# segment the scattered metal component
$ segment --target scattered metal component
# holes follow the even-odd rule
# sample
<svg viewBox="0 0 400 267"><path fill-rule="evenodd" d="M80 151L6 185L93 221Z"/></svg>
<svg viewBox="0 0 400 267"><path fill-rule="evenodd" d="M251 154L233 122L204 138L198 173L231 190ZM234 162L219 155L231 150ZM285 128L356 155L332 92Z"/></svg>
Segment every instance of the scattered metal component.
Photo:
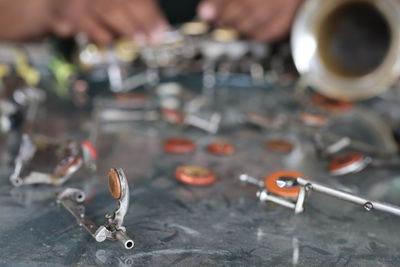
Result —
<svg viewBox="0 0 400 267"><path fill-rule="evenodd" d="M199 166L188 165L184 165L176 168L175 172L175 176L177 180L183 183L195 186L206 186L214 183L218 180L217 179L216 175L209 169Z"/></svg>
<svg viewBox="0 0 400 267"><path fill-rule="evenodd" d="M44 91L38 88L29 85L20 77L14 75L10 75L2 78L0 82L0 131L6 133L20 128L24 122L33 123L40 105L46 99L46 95Z"/></svg>
<svg viewBox="0 0 400 267"><path fill-rule="evenodd" d="M291 142L287 140L283 139L271 139L267 141L265 145L267 149L276 152L287 153L291 152L294 148L294 144Z"/></svg>
<svg viewBox="0 0 400 267"><path fill-rule="evenodd" d="M360 172L369 166L376 167L382 167L399 166L400 162L400 157L396 155L389 158L385 157L377 157L367 156L362 154L358 152L347 152L347 153L334 157L330 161L328 167L329 172L333 175L343 175Z"/></svg>
<svg viewBox="0 0 400 267"><path fill-rule="evenodd" d="M321 133L316 133L313 137L314 144L320 155L324 157L335 154L336 153L351 145L351 139L348 137L343 137L341 138L329 145L325 145L323 138Z"/></svg>
<svg viewBox="0 0 400 267"><path fill-rule="evenodd" d="M212 142L207 146L208 151L216 155L231 155L235 152L235 148L233 144L227 141L221 140L217 140Z"/></svg>
<svg viewBox="0 0 400 267"><path fill-rule="evenodd" d="M85 195L83 191L73 188L66 188L58 197L58 202L62 204L75 218L80 226L83 226L92 236L97 242L102 242L107 239L111 240L118 241L127 249L130 249L134 247L134 241L126 234L126 229L123 225L124 218L129 208L129 195L130 195L128 183L124 173L122 169L116 169L114 168L109 171L108 177L109 185L109 190L112 197L118 200L118 208L111 214L107 214L105 224L99 227L89 218L85 214L85 207L81 204L85 199Z"/></svg>
<svg viewBox="0 0 400 267"><path fill-rule="evenodd" d="M263 202L269 201L294 210L296 214L304 211L304 205L309 191L314 191L329 195L334 197L361 205L365 210L370 211L374 209L390 213L395 215L400 216L400 207L393 205L377 201L373 201L350 193L335 189L329 187L309 180L305 178L299 173L290 171L289 176L286 172L279 172L273 173L268 177L264 183L257 179L244 174L240 175L240 181L262 187L265 185L266 189L263 189L257 193L257 197ZM294 191L298 192L296 197L289 199L280 193L284 191L271 192L271 187L274 191L277 188L286 189L293 188ZM267 188L266 184L268 181L275 182L275 185Z"/></svg>
<svg viewBox="0 0 400 267"><path fill-rule="evenodd" d="M59 185L64 183L68 180L79 170L83 167L89 171L94 171L96 167L95 162L97 155L96 150L86 141L82 143L74 141L60 141L41 136L30 137L28 134L23 134L18 154L15 159L15 165L14 170L10 177L10 180L14 186L19 186L33 184L46 184Z"/></svg>
<svg viewBox="0 0 400 267"><path fill-rule="evenodd" d="M213 134L217 133L219 129L221 121L222 118L220 113L216 112L209 114L188 114L185 116L184 123L187 125L193 126L200 129Z"/></svg>
<svg viewBox="0 0 400 267"><path fill-rule="evenodd" d="M196 149L196 145L192 140L182 137L172 137L165 140L163 146L165 152L173 154L184 154L194 152Z"/></svg>
<svg viewBox="0 0 400 267"><path fill-rule="evenodd" d="M246 121L251 124L259 127L264 128L278 129L282 127L284 125L288 123L288 116L285 116L287 115L281 113L276 116L272 117L272 118L264 116L260 114L254 113L247 113L246 116Z"/></svg>
<svg viewBox="0 0 400 267"><path fill-rule="evenodd" d="M344 175L346 174L359 172L367 167L367 165L371 163L372 159L373 158L363 156L361 153L355 152L349 152L335 157L330 160L328 168L329 172L333 175Z"/></svg>
<svg viewBox="0 0 400 267"><path fill-rule="evenodd" d="M122 122L139 121L153 121L158 119L159 115L155 103L149 99L147 95L143 94L135 93L119 93L115 94L113 98L107 98L99 97L95 99L94 104L94 109L93 113L94 119L98 123Z"/></svg>

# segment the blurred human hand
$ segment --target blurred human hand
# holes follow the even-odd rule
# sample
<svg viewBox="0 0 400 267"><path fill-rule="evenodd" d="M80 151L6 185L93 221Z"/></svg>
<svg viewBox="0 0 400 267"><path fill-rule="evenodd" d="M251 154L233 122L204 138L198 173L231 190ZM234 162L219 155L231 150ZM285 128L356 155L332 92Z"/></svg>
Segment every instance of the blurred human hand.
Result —
<svg viewBox="0 0 400 267"><path fill-rule="evenodd" d="M212 22L221 27L230 27L235 29L241 34L247 37L261 41L273 41L284 37L289 32L297 9L302 0L203 0L198 7L198 13L200 18L206 21Z"/></svg>
<svg viewBox="0 0 400 267"><path fill-rule="evenodd" d="M23 40L30 39L42 36L48 32L49 28L48 22L50 17L48 11L48 0L37 0L28 2L24 0L0 0L0 39L5 40Z"/></svg>
<svg viewBox="0 0 400 267"><path fill-rule="evenodd" d="M146 41L153 43L160 41L163 33L167 27L167 23L159 9L158 5L155 0L40 0L35 0L28 3L24 0L0 0L0 39L7 40L23 40L41 37L46 34L52 33L64 37L71 36L78 33L85 33L92 40L97 43L103 44L107 44L117 37L125 37L137 39L137 41Z"/></svg>
<svg viewBox="0 0 400 267"><path fill-rule="evenodd" d="M124 37L133 38L140 42L146 41L152 43L159 42L162 38L163 33L167 27L167 23L158 6L156 0L57 0L52 5L52 10L53 18L52 29L57 35L66 36L78 33L85 33L92 40L97 43L103 44L107 44L117 37Z"/></svg>

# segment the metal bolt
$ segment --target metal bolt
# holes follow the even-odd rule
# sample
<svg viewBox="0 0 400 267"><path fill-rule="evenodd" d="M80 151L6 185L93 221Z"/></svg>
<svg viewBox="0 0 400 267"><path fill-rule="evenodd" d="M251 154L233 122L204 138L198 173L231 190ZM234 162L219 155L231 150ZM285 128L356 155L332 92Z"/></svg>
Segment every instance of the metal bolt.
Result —
<svg viewBox="0 0 400 267"><path fill-rule="evenodd" d="M373 204L370 202L366 202L364 205L364 209L367 211L371 211L373 208Z"/></svg>

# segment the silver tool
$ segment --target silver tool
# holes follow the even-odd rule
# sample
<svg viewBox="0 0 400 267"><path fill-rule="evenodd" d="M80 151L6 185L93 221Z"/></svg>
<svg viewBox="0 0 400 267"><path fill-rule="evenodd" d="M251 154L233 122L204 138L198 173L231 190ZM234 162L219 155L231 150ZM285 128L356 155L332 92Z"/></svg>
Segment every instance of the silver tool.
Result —
<svg viewBox="0 0 400 267"><path fill-rule="evenodd" d="M108 175L109 189L112 197L118 200L118 208L111 214L106 214L106 220L104 224L98 227L92 220L85 215L85 207L81 204L85 199L85 195L83 191L75 188L66 188L58 197L58 202L62 204L75 218L79 225L83 226L92 236L97 242L102 242L107 239L110 240L119 241L127 249L132 249L134 246L134 241L126 234L126 229L123 225L124 218L129 208L129 186L125 175L122 169L111 168Z"/></svg>
<svg viewBox="0 0 400 267"><path fill-rule="evenodd" d="M270 201L283 206L294 210L296 214L303 212L305 201L310 191L314 191L318 192L357 204L362 205L363 208L368 211L374 210L378 210L390 213L395 215L400 216L400 207L382 202L370 200L369 199L339 190L311 181L302 177L296 177L295 180L282 177L277 180L277 185L282 188L287 187L299 186L299 193L297 199L293 201L289 199L273 195L265 189L263 189L257 193L257 197L263 202ZM243 182L256 185L260 187L264 187L264 183L257 179L246 174L242 174L239 178Z"/></svg>

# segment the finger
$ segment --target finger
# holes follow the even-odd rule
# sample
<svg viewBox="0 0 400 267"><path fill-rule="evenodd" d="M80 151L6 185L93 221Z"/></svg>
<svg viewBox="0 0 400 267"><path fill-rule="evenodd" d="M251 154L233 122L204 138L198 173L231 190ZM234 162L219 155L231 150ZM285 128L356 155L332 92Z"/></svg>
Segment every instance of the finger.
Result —
<svg viewBox="0 0 400 267"><path fill-rule="evenodd" d="M199 5L197 9L198 16L203 20L206 21L213 21L217 20L223 9L224 4L225 4L231 0L203 0Z"/></svg>
<svg viewBox="0 0 400 267"><path fill-rule="evenodd" d="M261 41L275 41L281 38L286 35L289 29L290 25L287 15L283 13L279 13L274 20L269 21L259 27L260 29L254 36L256 40Z"/></svg>
<svg viewBox="0 0 400 267"><path fill-rule="evenodd" d="M253 17L252 11L258 8L253 8L251 4L255 1L243 0L230 0L225 3L224 7L220 9L220 11L216 20L220 26L225 27L233 27L238 24L239 21L250 19Z"/></svg>
<svg viewBox="0 0 400 267"><path fill-rule="evenodd" d="M94 8L94 12L96 16L100 19L102 23L117 35L132 36L136 29L136 23L134 22L134 18L130 18L128 12L126 11L122 1L119 1L116 3L109 1L99 1L99 4Z"/></svg>
<svg viewBox="0 0 400 267"><path fill-rule="evenodd" d="M106 28L91 17L87 17L83 18L81 22L80 21L79 29L83 32L87 34L89 38L90 39L94 42L101 45L105 45L110 44L113 39L113 36L111 32Z"/></svg>
<svg viewBox="0 0 400 267"><path fill-rule="evenodd" d="M251 12L252 16L244 19L239 20L235 26L236 29L242 34L249 37L253 37L257 35L260 31L264 31L269 24L277 18L281 10L275 7L270 7L267 11L263 9L258 9L251 11L250 10L247 12Z"/></svg>
<svg viewBox="0 0 400 267"><path fill-rule="evenodd" d="M297 8L301 1L292 1L292 4L287 5L283 6L277 17L269 23L263 27L259 34L256 35L256 39L262 41L275 41L282 38L287 35L292 25Z"/></svg>
<svg viewBox="0 0 400 267"><path fill-rule="evenodd" d="M129 9L130 15L136 19L139 29L150 41L156 43L161 41L164 33L167 28L168 28L166 20L159 9L159 8L153 1L145 0L137 0L135 1L130 1Z"/></svg>

